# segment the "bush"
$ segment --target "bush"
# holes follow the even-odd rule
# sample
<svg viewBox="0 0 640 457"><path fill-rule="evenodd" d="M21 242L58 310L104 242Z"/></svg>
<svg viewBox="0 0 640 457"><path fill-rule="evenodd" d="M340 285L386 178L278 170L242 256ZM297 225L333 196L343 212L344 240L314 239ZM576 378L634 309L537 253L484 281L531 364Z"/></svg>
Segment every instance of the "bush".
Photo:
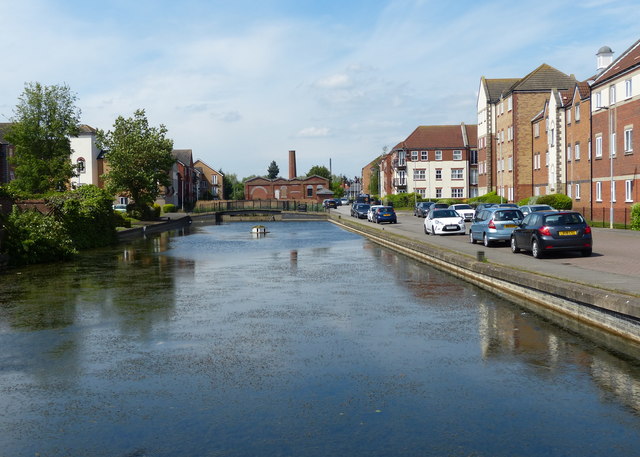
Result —
<svg viewBox="0 0 640 457"><path fill-rule="evenodd" d="M568 210L572 209L573 202L571 198L564 194L551 194L547 195L538 196L535 202L537 204L545 204L549 205L555 209L562 210Z"/></svg>
<svg viewBox="0 0 640 457"><path fill-rule="evenodd" d="M51 216L46 216L35 210L21 211L15 205L4 222L4 237L2 245L3 252L9 256L9 262L13 265L20 265L65 260L73 257L77 252L73 245L73 241L69 235L66 228L62 222Z"/></svg>
<svg viewBox="0 0 640 457"><path fill-rule="evenodd" d="M161 212L162 208L159 204L155 203L154 202L153 209L153 213L156 219L160 217Z"/></svg>
<svg viewBox="0 0 640 457"><path fill-rule="evenodd" d="M171 213L176 211L176 206L173 204L165 204L162 208L162 212L165 213Z"/></svg>
<svg viewBox="0 0 640 457"><path fill-rule="evenodd" d="M131 226L131 219L126 216L126 213L118 212L113 212L113 218L115 227L121 227L130 228Z"/></svg>
<svg viewBox="0 0 640 457"><path fill-rule="evenodd" d="M470 203L502 203L507 200L502 197L498 196L496 192L490 192L481 196L471 198L467 201Z"/></svg>
<svg viewBox="0 0 640 457"><path fill-rule="evenodd" d="M116 241L115 221L112 206L112 196L108 192L93 185L85 185L76 190L68 192L46 199L53 212L53 217L61 223L72 240L75 248L82 249L105 246L112 244Z"/></svg>
<svg viewBox="0 0 640 457"><path fill-rule="evenodd" d="M634 230L640 230L640 203L635 203L637 204L632 205L631 212L631 229Z"/></svg>
<svg viewBox="0 0 640 457"><path fill-rule="evenodd" d="M385 196L384 200L387 205L392 206L396 208L409 207L413 207L416 197L414 193L407 194L406 192L401 194L390 194Z"/></svg>
<svg viewBox="0 0 640 457"><path fill-rule="evenodd" d="M444 203L450 205L462 203L462 200L460 199L456 199L449 198L445 199L439 199L438 198L437 203Z"/></svg>

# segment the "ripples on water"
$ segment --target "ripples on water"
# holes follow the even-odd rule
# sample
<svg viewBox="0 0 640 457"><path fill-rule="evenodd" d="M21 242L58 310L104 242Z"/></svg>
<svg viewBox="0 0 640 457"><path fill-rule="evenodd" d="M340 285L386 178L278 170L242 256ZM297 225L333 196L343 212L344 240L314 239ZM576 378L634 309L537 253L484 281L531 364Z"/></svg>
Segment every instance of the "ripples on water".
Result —
<svg viewBox="0 0 640 457"><path fill-rule="evenodd" d="M83 255L77 262L12 270L4 275L0 297L0 456L324 456L328 455L363 456L630 456L639 452L639 366L463 282L387 250L326 222L268 223L269 234L259 238L251 234L249 222L196 228L188 236L168 235Z"/></svg>

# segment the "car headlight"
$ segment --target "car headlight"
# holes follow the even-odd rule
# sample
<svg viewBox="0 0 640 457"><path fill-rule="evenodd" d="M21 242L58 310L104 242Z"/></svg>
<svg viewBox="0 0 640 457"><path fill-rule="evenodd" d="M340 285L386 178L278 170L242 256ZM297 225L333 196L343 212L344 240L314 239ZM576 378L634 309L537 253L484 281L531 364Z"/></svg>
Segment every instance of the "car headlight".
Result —
<svg viewBox="0 0 640 457"><path fill-rule="evenodd" d="M439 220L435 220L435 224L439 226L440 225L444 225L442 221Z"/></svg>

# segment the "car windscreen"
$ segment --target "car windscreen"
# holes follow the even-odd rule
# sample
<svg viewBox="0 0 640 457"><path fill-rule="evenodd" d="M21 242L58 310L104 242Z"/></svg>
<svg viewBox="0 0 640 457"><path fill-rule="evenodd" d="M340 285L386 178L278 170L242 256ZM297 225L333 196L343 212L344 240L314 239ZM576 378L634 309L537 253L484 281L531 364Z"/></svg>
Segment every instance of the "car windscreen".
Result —
<svg viewBox="0 0 640 457"><path fill-rule="evenodd" d="M434 210L431 217L435 219L436 218L448 218L459 217L458 213L455 212L457 211L451 210Z"/></svg>
<svg viewBox="0 0 640 457"><path fill-rule="evenodd" d="M504 211L496 211L493 216L494 221L509 221L514 220L523 219L524 216L522 212L518 210L508 210Z"/></svg>
<svg viewBox="0 0 640 457"><path fill-rule="evenodd" d="M474 209L469 205L457 205L453 208L456 210L465 210Z"/></svg>
<svg viewBox="0 0 640 457"><path fill-rule="evenodd" d="M581 224L585 223L584 219L580 214L576 213L569 213L567 214L561 214L547 215L544 220L544 224L550 226L557 226L577 224Z"/></svg>
<svg viewBox="0 0 640 457"><path fill-rule="evenodd" d="M370 205L368 204L360 204L358 208L360 210L365 211L369 209L370 207Z"/></svg>

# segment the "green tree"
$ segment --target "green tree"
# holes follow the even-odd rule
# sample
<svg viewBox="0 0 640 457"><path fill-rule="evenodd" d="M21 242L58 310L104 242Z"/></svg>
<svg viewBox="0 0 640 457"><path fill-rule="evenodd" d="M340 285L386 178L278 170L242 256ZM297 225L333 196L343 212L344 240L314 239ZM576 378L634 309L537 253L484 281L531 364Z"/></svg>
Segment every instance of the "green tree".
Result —
<svg viewBox="0 0 640 457"><path fill-rule="evenodd" d="M278 166L275 161L272 161L268 168L268 173L267 178L270 179L274 179L278 177L280 171Z"/></svg>
<svg viewBox="0 0 640 457"><path fill-rule="evenodd" d="M74 173L74 168L70 160L71 149L69 138L78 134L80 111L75 105L76 97L66 85L44 86L37 82L25 84L25 88L14 111L11 127L6 135L6 140L15 146L15 156L10 159L15 168L16 179L11 183L12 188L19 192L34 194L40 194L55 190L64 190Z"/></svg>
<svg viewBox="0 0 640 457"><path fill-rule="evenodd" d="M311 167L311 168L307 174L307 176L311 176L315 175L327 178L327 179L331 180L331 173L329 169L324 166L314 165L316 166Z"/></svg>
<svg viewBox="0 0 640 457"><path fill-rule="evenodd" d="M371 173L370 177L369 188L368 190L370 195L377 195L380 191L380 181L379 177L380 173L380 167L378 162L371 169Z"/></svg>
<svg viewBox="0 0 640 457"><path fill-rule="evenodd" d="M133 204L141 213L145 214L147 208L152 205L159 194L161 186L169 186L171 182L170 172L175 161L172 155L173 141L165 137L167 130L163 124L158 127L150 127L144 110L136 110L134 116L126 119L120 116L115 121L113 131L105 132L99 129L96 136L99 147L107 150L106 158L110 169L104 176L107 188L112 194L122 194L130 196L133 200Z"/></svg>

